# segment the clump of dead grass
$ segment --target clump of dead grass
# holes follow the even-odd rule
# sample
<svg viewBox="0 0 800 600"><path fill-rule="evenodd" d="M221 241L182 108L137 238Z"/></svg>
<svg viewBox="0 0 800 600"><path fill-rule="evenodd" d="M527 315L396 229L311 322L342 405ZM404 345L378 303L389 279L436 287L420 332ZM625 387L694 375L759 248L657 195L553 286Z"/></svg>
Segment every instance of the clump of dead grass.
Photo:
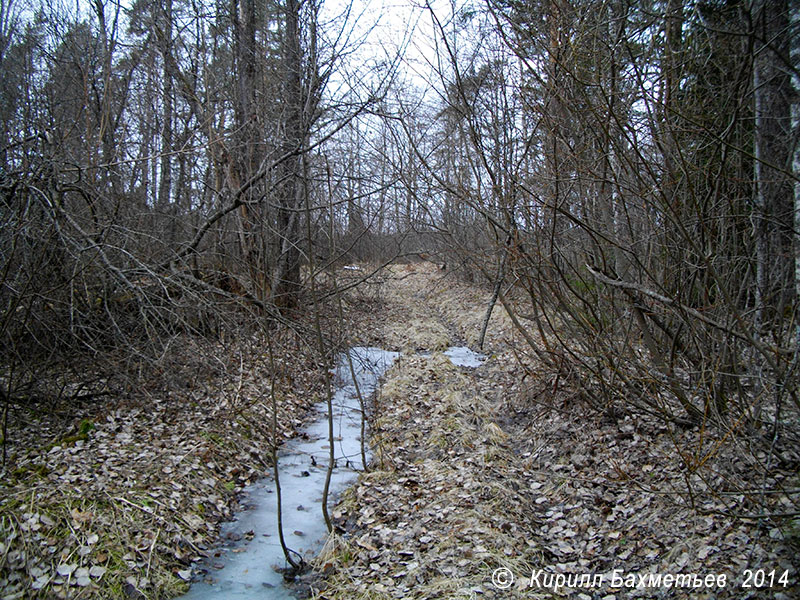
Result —
<svg viewBox="0 0 800 600"><path fill-rule="evenodd" d="M389 371L381 396L382 413L376 428L385 461L376 486L370 475L363 476L340 509L340 526L358 533L348 539L346 561L334 555L327 563L326 589L317 593L316 598L340 599L376 595L388 598L472 597L492 593L491 575L495 568L505 565L522 574L541 559L536 547L528 544L517 523L525 523L526 501L494 478L512 465L515 458L507 444L508 436L495 422L497 403L476 391L470 376L452 365L441 352L428 356L405 357Z"/></svg>
<svg viewBox="0 0 800 600"><path fill-rule="evenodd" d="M685 495L687 473L670 459L683 438L706 441L704 431L675 432L645 419L615 418L589 412L564 391L565 382L541 367L533 353L513 349L517 334L497 305L487 339L491 360L474 376L438 363L440 356L403 358L389 376L376 423L375 438L380 440L381 485L359 482L339 520L353 551L346 562L333 562L327 574L327 587L314 598L339 599L358 597L402 598L475 597L552 598L553 590L529 588L527 582L534 568L553 573L609 574L614 567L630 573L727 572L729 580L746 568L788 569L793 585L775 593L777 598L797 595L796 572L791 560L797 536L773 526L757 528L728 514L717 493L698 493L699 481L692 482L695 494ZM439 320L455 339L474 340L490 291L439 286L440 274L417 270L396 273L403 280L386 283L395 287L391 319L402 318L401 306ZM490 583L493 570L505 566L518 577L514 588L500 592ZM720 599L737 597L736 586L714 591ZM654 590L630 590L630 597L651 597ZM727 492L723 476L707 483ZM693 597L694 592L669 591L677 598ZM606 585L599 595L619 593ZM563 590L565 595L576 595L583 590ZM741 475L751 472L741 463Z"/></svg>

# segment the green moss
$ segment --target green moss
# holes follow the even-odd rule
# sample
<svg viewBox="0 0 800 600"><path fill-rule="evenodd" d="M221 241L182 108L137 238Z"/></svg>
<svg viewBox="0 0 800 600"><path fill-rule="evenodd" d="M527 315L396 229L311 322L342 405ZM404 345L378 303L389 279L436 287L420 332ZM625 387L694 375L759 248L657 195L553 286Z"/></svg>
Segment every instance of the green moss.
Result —
<svg viewBox="0 0 800 600"><path fill-rule="evenodd" d="M33 477L44 478L50 473L50 469L45 464L28 464L14 470L11 475L12 483Z"/></svg>
<svg viewBox="0 0 800 600"><path fill-rule="evenodd" d="M218 434L211 432L201 432L201 437L202 437L216 445L221 447L225 446L226 443L224 438Z"/></svg>
<svg viewBox="0 0 800 600"><path fill-rule="evenodd" d="M80 422L76 433L62 438L50 445L48 449L58 445L59 446L72 446L78 441L86 441L88 438L91 431L95 429L94 423L90 419L85 419Z"/></svg>
<svg viewBox="0 0 800 600"><path fill-rule="evenodd" d="M85 441L88 437L85 435L76 434L76 435L67 436L61 439L56 445L62 446L62 447L74 445L77 441Z"/></svg>
<svg viewBox="0 0 800 600"><path fill-rule="evenodd" d="M248 440L253 439L253 432L252 421L244 415L237 417L237 424L241 427L240 432L243 437Z"/></svg>
<svg viewBox="0 0 800 600"><path fill-rule="evenodd" d="M348 548L342 550L338 558L342 564L347 565L352 561L354 557L351 550Z"/></svg>
<svg viewBox="0 0 800 600"><path fill-rule="evenodd" d="M94 423L91 420L85 419L80 422L78 433L80 435L88 435L89 432L95 429Z"/></svg>
<svg viewBox="0 0 800 600"><path fill-rule="evenodd" d="M786 540L793 545L800 546L800 518L795 518L788 523L783 532Z"/></svg>

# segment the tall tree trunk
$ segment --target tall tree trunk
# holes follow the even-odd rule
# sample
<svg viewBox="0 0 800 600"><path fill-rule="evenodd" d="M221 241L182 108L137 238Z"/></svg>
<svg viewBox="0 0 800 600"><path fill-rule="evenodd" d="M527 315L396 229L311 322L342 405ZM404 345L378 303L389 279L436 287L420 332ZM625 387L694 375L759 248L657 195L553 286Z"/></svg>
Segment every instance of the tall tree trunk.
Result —
<svg viewBox="0 0 800 600"><path fill-rule="evenodd" d="M283 50L285 115L284 119L285 152L292 155L283 163L283 183L280 188L279 199L281 206L278 212L279 254L273 278L273 302L280 307L293 307L297 303L300 286L299 210L303 207L304 176L301 157L305 139L305 106L303 90L303 72L300 21L300 4L298 0L285 0L285 22Z"/></svg>
<svg viewBox="0 0 800 600"><path fill-rule="evenodd" d="M677 143L675 139L675 116L677 109L675 105L675 98L680 78L679 73L680 66L679 59L682 45L683 11L683 4L681 0L668 0L664 19L665 35L665 47L662 62L663 86L662 92L661 139L663 158L663 168L662 189L667 205L674 205L678 174L675 165L675 161L677 153Z"/></svg>
<svg viewBox="0 0 800 600"><path fill-rule="evenodd" d="M106 191L110 191L113 197L118 198L122 188L122 184L116 163L118 147L116 136L117 117L122 111L121 105L115 106L114 100L114 89L113 64L120 7L116 7L111 24L112 35L109 36L108 23L103 0L95 0L94 5L95 14L98 21L98 31L103 51L102 76L103 80L102 95L99 102L97 118L98 135L102 150L102 158L105 168L100 171Z"/></svg>
<svg viewBox="0 0 800 600"><path fill-rule="evenodd" d="M550 0L548 19L548 29L549 39L547 75L547 101L550 124L547 133L547 176L549 181L547 202L551 203L551 231L552 239L557 238L561 225L559 214L563 200L562 195L561 180L566 177L567 151L564 142L567 125L567 113L566 100L569 93L568 89L569 83L564 73L563 64L565 60L566 36L564 32L567 27L564 3L560 0Z"/></svg>
<svg viewBox="0 0 800 600"><path fill-rule="evenodd" d="M173 75L170 68L171 64L169 57L171 53L172 33L172 0L164 0L161 10L164 22L159 24L160 19L155 19L157 30L156 34L162 59L162 67L163 79L162 84L163 96L162 100L163 104L161 135L160 164L160 176L158 192L158 205L161 211L167 211L171 200L172 176L172 159L171 155L173 131ZM158 12L158 6L154 9Z"/></svg>
<svg viewBox="0 0 800 600"><path fill-rule="evenodd" d="M787 0L758 0L754 6L755 35L753 77L755 120L754 145L755 169L755 230L757 261L756 312L756 333L761 336L769 320L783 313L783 308L793 295L794 260L793 255L793 190L788 173L791 167L791 99L793 92L787 67L789 60L789 13Z"/></svg>
<svg viewBox="0 0 800 600"><path fill-rule="evenodd" d="M234 107L236 131L237 152L231 156L232 168L235 180L242 184L248 181L258 167L258 153L260 134L256 116L256 78L257 66L256 43L256 17L254 0L233 0L232 8L235 42L235 61L238 87ZM254 294L259 300L265 299L269 293L266 272L267 266L263 261L265 253L261 251L261 243L259 227L259 208L256 204L263 186L253 185L247 191L247 202L242 204L239 210L239 241L242 257L249 274Z"/></svg>

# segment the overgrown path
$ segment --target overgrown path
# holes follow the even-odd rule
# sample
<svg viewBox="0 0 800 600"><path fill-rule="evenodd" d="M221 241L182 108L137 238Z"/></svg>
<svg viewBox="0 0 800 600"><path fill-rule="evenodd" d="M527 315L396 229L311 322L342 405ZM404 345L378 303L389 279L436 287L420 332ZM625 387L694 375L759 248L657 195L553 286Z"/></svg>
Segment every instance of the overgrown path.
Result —
<svg viewBox="0 0 800 600"><path fill-rule="evenodd" d="M404 350L403 356L388 373L375 409L372 437L376 458L374 470L362 476L333 512L342 534L332 539L318 564L325 577L317 585L316 598L553 598L706 597L710 598L795 597L797 576L792 566L791 541L784 534L725 516L724 507L708 497L691 498L686 492L684 474L671 458L675 451L674 434L654 423L604 419L589 413L556 379L537 372L534 359L525 356L507 317L498 306L488 331L486 363L473 371L456 367L440 352L451 344L476 344L490 291L449 282L433 265L394 266L384 286L385 307L374 335L389 349ZM790 587L742 588L748 569L789 573Z"/></svg>
<svg viewBox="0 0 800 600"><path fill-rule="evenodd" d="M800 598L794 562L799 532L771 527L766 519L735 519L725 506L725 494L709 494L676 458L676 448L708 448L710 433L700 430L671 430L658 421L591 412L569 384L569 373L544 372L498 305L486 338L487 361L477 369L456 368L441 352L451 345L476 346L491 290L462 284L430 263L393 266L361 286L349 288L344 300L353 343L404 351L387 375L371 419L375 463L332 511L339 534L331 538L312 584L319 599L550 597L615 598L641 597ZM296 331L272 335L273 365L264 339L255 335L213 340L179 337L154 368L163 375L123 388L109 378L96 379L101 394L62 404L34 400L15 414L8 435L9 460L0 485L0 598L166 598L185 591L201 556L213 556L220 521L236 513L243 486L270 471L271 382L275 384L280 439L293 436L309 406L323 397L325 371ZM614 577L695 575L712 576L715 585L697 589L609 587ZM741 482L752 478L751 466L735 455L718 454L708 464ZM748 571L774 577L771 587L742 588ZM340 284L355 283L365 271L342 270ZM783 587L778 579L788 568L791 587ZM781 484L796 487L796 474ZM722 574L728 579L724 588L715 584ZM329 314L331 330L340 324Z"/></svg>

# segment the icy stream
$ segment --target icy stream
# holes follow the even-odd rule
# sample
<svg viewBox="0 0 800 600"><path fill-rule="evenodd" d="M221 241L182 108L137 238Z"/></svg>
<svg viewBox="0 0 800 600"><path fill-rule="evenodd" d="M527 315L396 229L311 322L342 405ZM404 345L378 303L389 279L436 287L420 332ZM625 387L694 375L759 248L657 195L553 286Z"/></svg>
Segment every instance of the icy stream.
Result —
<svg viewBox="0 0 800 600"><path fill-rule="evenodd" d="M238 514L235 521L225 524L221 531L223 539L253 539L244 545L238 545L213 560L209 575L210 582L196 582L183 598L192 600L228 598L262 600L293 598L291 592L283 586L282 574L276 570L285 564L277 530L277 503L274 480L265 478L245 489L251 508ZM329 453L326 402L320 402L314 408L318 416L304 431L302 435L287 442L279 455L279 469L282 497L284 532L287 545L308 560L318 552L327 536L321 509L322 493ZM336 386L333 400L336 467L331 480L330 494L333 499L353 482L362 468L360 440L361 430L361 410L346 355L340 356L336 371ZM369 347L354 347L349 351L361 395L366 399L377 389L379 379L400 353ZM463 347L454 347L445 352L455 365L477 368L486 358Z"/></svg>

